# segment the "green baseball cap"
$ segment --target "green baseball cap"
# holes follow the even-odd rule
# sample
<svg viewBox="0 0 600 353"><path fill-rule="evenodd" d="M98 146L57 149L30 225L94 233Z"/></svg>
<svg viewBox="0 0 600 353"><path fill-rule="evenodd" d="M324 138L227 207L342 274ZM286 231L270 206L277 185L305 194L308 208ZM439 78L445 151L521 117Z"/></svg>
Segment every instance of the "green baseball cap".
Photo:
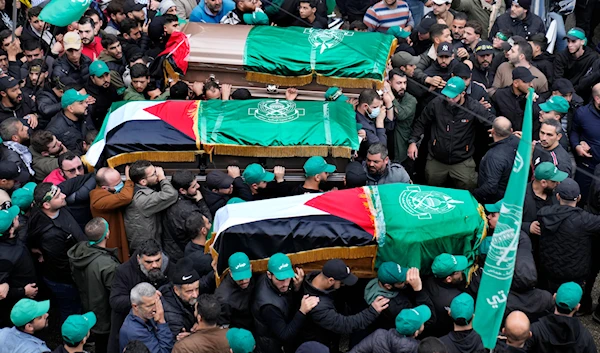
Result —
<svg viewBox="0 0 600 353"><path fill-rule="evenodd" d="M229 257L228 263L231 275L234 281L238 281L248 279L250 279L252 276L250 261L248 257L245 253L241 252L236 252Z"/></svg>
<svg viewBox="0 0 600 353"><path fill-rule="evenodd" d="M11 198L12 203L18 207L23 210L29 209L33 201L33 193L36 186L35 182L29 182L24 185L20 188L14 191Z"/></svg>
<svg viewBox="0 0 600 353"><path fill-rule="evenodd" d="M568 177L567 173L560 170L551 162L543 162L538 164L534 171L534 176L536 180L548 180L558 182L562 181Z"/></svg>
<svg viewBox="0 0 600 353"><path fill-rule="evenodd" d="M295 273L291 261L288 256L282 253L276 253L269 259L268 264L268 271L274 275L276 279L281 281L295 277Z"/></svg>
<svg viewBox="0 0 600 353"><path fill-rule="evenodd" d="M487 211L490 213L496 213L500 212L503 201L504 200L501 200L493 204L485 204L484 206L486 211Z"/></svg>
<svg viewBox="0 0 600 353"><path fill-rule="evenodd" d="M63 109L67 107L76 102L79 102L84 101L90 96L86 94L85 95L80 93L74 89L72 88L65 91L61 99L61 106Z"/></svg>
<svg viewBox="0 0 600 353"><path fill-rule="evenodd" d="M466 293L462 293L454 298L451 303L450 308L451 312L451 316L454 320L463 319L470 323L474 313L474 299L470 295Z"/></svg>
<svg viewBox="0 0 600 353"><path fill-rule="evenodd" d="M255 183L259 183L263 181L270 182L274 180L274 173L269 172L264 169L261 165L256 163L252 163L246 167L242 176L246 184L250 185Z"/></svg>
<svg viewBox="0 0 600 353"><path fill-rule="evenodd" d="M389 261L381 264L379 268L377 273L378 279L381 283L393 285L393 284L405 282L406 280L407 268L403 268L398 264L394 262Z"/></svg>
<svg viewBox="0 0 600 353"><path fill-rule="evenodd" d="M324 172L333 173L336 169L335 165L327 164L324 158L320 156L313 156L308 159L305 163L303 167L306 177L311 177Z"/></svg>
<svg viewBox="0 0 600 353"><path fill-rule="evenodd" d="M228 206L230 204L245 203L246 201L238 197L231 197L227 202Z"/></svg>
<svg viewBox="0 0 600 353"><path fill-rule="evenodd" d="M556 293L555 299L556 305L562 308L567 309L573 311L580 302L582 297L583 292L581 286L574 282L568 282L561 285L558 289Z"/></svg>
<svg viewBox="0 0 600 353"><path fill-rule="evenodd" d="M451 78L447 81L446 86L442 89L441 93L451 99L455 98L465 90L465 83L463 79L457 76Z"/></svg>
<svg viewBox="0 0 600 353"><path fill-rule="evenodd" d="M563 39L579 40L583 40L587 42L587 37L586 39L585 33L581 28L575 27L571 29L567 32L567 33Z"/></svg>
<svg viewBox="0 0 600 353"><path fill-rule="evenodd" d="M331 87L325 92L324 96L325 100L330 101L336 101L345 102L349 100L349 98L343 94L343 92L341 88L337 87Z"/></svg>
<svg viewBox="0 0 600 353"><path fill-rule="evenodd" d="M425 305L421 305L411 309L403 309L397 316L395 322L397 332L403 335L410 336L414 334L421 326L431 318L431 311L429 307Z"/></svg>
<svg viewBox="0 0 600 353"><path fill-rule="evenodd" d="M388 29L387 34L390 34L397 38L401 39L405 39L410 36L411 33L397 26L395 26Z"/></svg>
<svg viewBox="0 0 600 353"><path fill-rule="evenodd" d="M18 206L14 205L8 209L2 210L0 212L0 236L1 236L5 235L2 233L6 232L10 228L13 223L14 218L18 216L20 209Z"/></svg>
<svg viewBox="0 0 600 353"><path fill-rule="evenodd" d="M455 272L459 271L463 271L469 266L468 261L465 256L457 255L453 255L446 253L444 253L437 256L434 260L431 268L434 275L439 278L445 277L450 275Z"/></svg>
<svg viewBox="0 0 600 353"><path fill-rule="evenodd" d="M100 60L95 60L97 61L92 62L89 67L89 74L93 76L100 77L107 73L111 72L110 71L108 67L104 61Z"/></svg>
<svg viewBox="0 0 600 353"><path fill-rule="evenodd" d="M253 352L256 345L255 340L251 332L245 329L239 328L229 328L226 334L227 339L230 347L233 353L249 353Z"/></svg>
<svg viewBox="0 0 600 353"><path fill-rule="evenodd" d="M91 311L82 315L70 315L64 322L61 329L62 337L65 342L72 345L76 344L80 342L86 337L88 333L91 329L96 323L97 319L95 313Z"/></svg>
<svg viewBox="0 0 600 353"><path fill-rule="evenodd" d="M50 305L50 301L48 300L39 302L27 298L23 298L16 303L13 307L10 314L10 318L14 325L18 327L23 326L30 322L36 318L41 316L45 314L49 311Z"/></svg>
<svg viewBox="0 0 600 353"><path fill-rule="evenodd" d="M559 113L567 113L570 107L569 103L564 97L555 95L550 97L547 101L539 105L540 109L545 112L555 111Z"/></svg>

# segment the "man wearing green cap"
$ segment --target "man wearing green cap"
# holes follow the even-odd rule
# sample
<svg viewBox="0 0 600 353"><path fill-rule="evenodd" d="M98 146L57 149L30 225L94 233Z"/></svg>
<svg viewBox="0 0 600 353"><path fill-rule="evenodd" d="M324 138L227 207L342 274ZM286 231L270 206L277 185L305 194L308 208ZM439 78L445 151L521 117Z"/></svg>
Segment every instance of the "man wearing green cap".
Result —
<svg viewBox="0 0 600 353"><path fill-rule="evenodd" d="M61 102L62 111L58 112L51 120L46 129L54 134L58 140L62 141L68 150L80 156L84 153L82 144L88 132L95 130L93 123L88 114L88 109L89 95L80 93L74 89L69 89L62 95Z"/></svg>
<svg viewBox="0 0 600 353"><path fill-rule="evenodd" d="M537 213L543 207L558 204L558 201L555 195L554 190L559 183L569 176L566 172L561 171L550 162L542 162L535 167L534 174L534 180L527 185L526 193L524 201L522 223L522 229L529 234L540 235L541 233L539 223L537 219ZM532 237L533 243L534 254L538 253L537 237Z"/></svg>
<svg viewBox="0 0 600 353"><path fill-rule="evenodd" d="M268 183L272 182L276 176L274 173L268 172L258 163L252 163L246 167L242 175L245 183L249 188L255 201L256 200L261 199L262 194L261 191L267 188ZM283 167L279 167L280 172ZM276 178L279 180L282 178ZM277 166L276 169L277 172Z"/></svg>
<svg viewBox="0 0 600 353"><path fill-rule="evenodd" d="M565 78L570 80L575 87L576 91L582 92L582 90L586 90L590 87L578 87L581 78L588 74L589 70L598 58L598 53L591 47L587 45L587 39L584 31L581 28L575 27L568 31L564 39L567 39L567 49L555 54L554 67L554 78Z"/></svg>
<svg viewBox="0 0 600 353"><path fill-rule="evenodd" d="M424 330L424 324L431 319L431 311L427 305L421 305L416 307L410 307L402 310L395 319L395 323L394 328L389 329L378 329L370 335L363 339L362 341L349 351L349 353L390 352L417 352L419 345L417 338Z"/></svg>
<svg viewBox="0 0 600 353"><path fill-rule="evenodd" d="M251 332L245 329L237 328L230 328L227 333L226 337L229 343L231 353L252 353L256 347L256 343L254 338Z"/></svg>
<svg viewBox="0 0 600 353"><path fill-rule="evenodd" d="M440 339L447 347L449 353L474 353L484 351L483 343L480 335L473 329L472 322L474 315L475 305L473 297L466 293L462 293L453 299L450 305L450 309L448 313L451 317L454 323L454 330Z"/></svg>
<svg viewBox="0 0 600 353"><path fill-rule="evenodd" d="M253 320L251 312L251 299L254 292L255 282L252 273L252 266L248 257L244 252L238 252L231 255L228 260L229 272L222 281L219 287L216 289L215 294L221 303L223 310L222 315L218 323L222 325L227 324L231 327L235 327L253 329Z"/></svg>
<svg viewBox="0 0 600 353"><path fill-rule="evenodd" d="M495 117L480 104L465 93L465 81L459 77L452 77L441 92L444 97L437 97L428 104L415 122L409 142L408 157L414 160L418 157L418 148L417 143L427 127L431 126L431 138L429 142L429 152L425 172L425 177L428 185L437 186L443 186L449 179L457 188L473 190L477 185L477 177L473 157L475 146L475 124L482 124L487 128ZM480 121L481 116L486 121Z"/></svg>
<svg viewBox="0 0 600 353"><path fill-rule="evenodd" d="M71 315L66 319L61 328L62 339L64 343L53 351L53 353L67 353L84 352L83 348L90 336L92 328L96 325L97 319L95 313L90 311L82 315ZM97 352L106 352L102 350L100 351L96 341L95 350Z"/></svg>
<svg viewBox="0 0 600 353"><path fill-rule="evenodd" d="M50 306L50 300L39 302L26 298L18 301L14 306L10 312L10 318L14 326L10 328L8 327L0 329L0 352L14 353L51 352L45 342L35 336L35 333L45 329L48 325L48 313Z"/></svg>
<svg viewBox="0 0 600 353"><path fill-rule="evenodd" d="M117 89L111 82L111 73L106 63L100 60L96 60L90 64L89 71L90 75L88 80L85 85L86 90L89 95L95 99L95 101L91 106L91 118L96 129L100 130L105 117L112 103L121 100L121 96L117 93Z"/></svg>
<svg viewBox="0 0 600 353"><path fill-rule="evenodd" d="M569 282L561 285L554 295L555 303L556 303L554 313L546 316L531 325L531 331L532 335L530 339L525 342L525 349L529 352L535 352L544 353L557 352L559 346L561 352L585 353L595 353L597 350L593 338L588 330L575 315L579 308L581 299L583 292L581 286L573 282Z"/></svg>
<svg viewBox="0 0 600 353"><path fill-rule="evenodd" d="M322 156L313 156L306 161L303 167L305 174L305 180L303 184L292 188L287 195L299 195L309 193L318 193L323 192L322 188L325 186L328 176L336 170L336 165L328 164Z"/></svg>
<svg viewBox="0 0 600 353"><path fill-rule="evenodd" d="M424 290L432 301L434 308L434 315L436 319L436 324L432 327L429 333L437 337L445 335L452 331L453 325L452 318L447 314L447 309L455 297L462 293L465 286L465 272L469 267L469 262L466 256L443 253L435 257L431 269L434 276L427 279L423 284Z"/></svg>
<svg viewBox="0 0 600 353"><path fill-rule="evenodd" d="M532 156L532 162L535 167L542 162L551 162L560 170L570 175L572 174L572 161L571 156L560 143L560 140L567 134L563 134L562 126L559 120L550 118L542 121L541 124L539 134L539 141L536 141Z"/></svg>
<svg viewBox="0 0 600 353"><path fill-rule="evenodd" d="M372 279L367 285L364 292L364 298L367 304L371 304L378 296L382 296L390 300L388 308L384 310L375 322L375 326L380 328L389 329L395 327L395 320L398 314L404 309L413 307L416 305L425 305L433 310L433 304L431 300L424 291L418 268L406 268L394 262L384 262L379 267L377 273L377 278Z"/></svg>
<svg viewBox="0 0 600 353"><path fill-rule="evenodd" d="M319 302L319 297L305 295L301 301L299 310L293 311L297 306L292 290L298 293L304 279L304 271L298 267L294 273L293 266L288 256L282 253L276 253L269 258L267 274L261 276L257 283L252 310L254 319L258 350L262 352L281 352L283 346L290 347L290 343L294 341L305 321L307 313L311 311Z"/></svg>

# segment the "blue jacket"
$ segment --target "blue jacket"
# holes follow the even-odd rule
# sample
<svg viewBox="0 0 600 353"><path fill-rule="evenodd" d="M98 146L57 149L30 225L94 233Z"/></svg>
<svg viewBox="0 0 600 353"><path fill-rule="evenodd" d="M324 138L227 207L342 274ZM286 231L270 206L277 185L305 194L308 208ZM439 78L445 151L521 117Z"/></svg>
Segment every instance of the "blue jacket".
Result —
<svg viewBox="0 0 600 353"><path fill-rule="evenodd" d="M195 22L214 23L219 24L221 19L229 12L235 8L235 3L231 0L223 0L222 4L222 8L220 12L216 15L214 15L206 8L204 0L201 0L199 4L193 9L190 15L190 22Z"/></svg>
<svg viewBox="0 0 600 353"><path fill-rule="evenodd" d="M26 353L47 352L52 351L47 347L45 342L34 336L17 330L15 326L11 328L6 328L0 329L0 342L2 343L0 346L0 353Z"/></svg>
<svg viewBox="0 0 600 353"><path fill-rule="evenodd" d="M120 330L119 344L121 353L129 341L138 340L144 343L151 353L170 353L174 344L171 332L167 323L158 324L152 319L145 322L140 318L134 315L132 311L129 312Z"/></svg>
<svg viewBox="0 0 600 353"><path fill-rule="evenodd" d="M588 104L577 109L573 118L570 140L574 152L577 145L579 145L580 141L586 141L591 148L592 157L588 158L580 157L575 153L578 162L588 164L593 169L600 161L600 112L595 107L593 102Z"/></svg>

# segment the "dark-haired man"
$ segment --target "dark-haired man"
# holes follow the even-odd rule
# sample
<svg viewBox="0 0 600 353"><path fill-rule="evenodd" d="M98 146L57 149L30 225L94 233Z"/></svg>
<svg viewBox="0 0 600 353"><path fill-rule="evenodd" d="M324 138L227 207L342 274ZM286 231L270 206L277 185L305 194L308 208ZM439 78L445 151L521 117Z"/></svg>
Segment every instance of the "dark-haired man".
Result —
<svg viewBox="0 0 600 353"><path fill-rule="evenodd" d="M78 32L81 38L83 46L82 50L82 54L87 57L93 61L95 61L103 50L100 37L96 36L94 27L97 25L91 17L82 17L78 22Z"/></svg>
<svg viewBox="0 0 600 353"><path fill-rule="evenodd" d="M150 81L150 74L147 66L140 64L135 64L130 68L131 84L125 91L123 97L124 101L137 101L148 100L148 98L158 100L166 100L169 96L169 92L168 88L165 92L157 92L159 95L153 98L154 94L151 95L148 89ZM158 91L158 88L153 89Z"/></svg>
<svg viewBox="0 0 600 353"><path fill-rule="evenodd" d="M25 84L21 90L23 94L35 101L37 96L46 89L49 88L48 81L49 70L47 64L41 59L35 59L25 65L27 68L27 72L25 76ZM38 124L38 128L41 129L47 126L48 120L39 119Z"/></svg>
<svg viewBox="0 0 600 353"><path fill-rule="evenodd" d="M85 86L86 91L90 96L94 98L94 103L90 105L91 112L90 116L96 130L100 130L108 111L113 103L121 100L120 96L117 92L117 88L112 85L111 80L110 71L106 63L100 60L96 60L91 64L89 69L90 75L88 81Z"/></svg>
<svg viewBox="0 0 600 353"><path fill-rule="evenodd" d="M439 338L446 346L449 353L474 353L484 351L483 343L480 335L473 329L472 322L474 315L475 305L474 300L468 293L462 293L452 300L448 313L451 317L454 324L454 330L445 336Z"/></svg>
<svg viewBox="0 0 600 353"><path fill-rule="evenodd" d="M505 29L510 30L515 35L528 39L533 35L537 33L545 33L546 31L543 20L538 16L537 16L531 8L532 2L531 0L516 0L512 2L510 9L496 18L489 34L489 39L491 42L498 32Z"/></svg>
<svg viewBox="0 0 600 353"><path fill-rule="evenodd" d="M587 39L583 30L576 27L569 30L565 37L567 40L567 49L561 52L557 53L554 62L554 77L559 78L565 78L570 80L575 87L578 93L582 93L589 87L583 87L579 88L580 81L583 76L589 74L589 71L595 61L599 59L598 54L593 48L587 45Z"/></svg>
<svg viewBox="0 0 600 353"><path fill-rule="evenodd" d="M39 130L41 131L36 131L31 135L29 151L31 152L32 158L32 167L35 173L34 176L35 181L40 182L44 180L51 172L59 168L58 160L58 156L68 151L66 147L50 132L46 130Z"/></svg>
<svg viewBox="0 0 600 353"><path fill-rule="evenodd" d="M35 104L32 99L27 96L24 96L20 88L19 81L11 76L0 77L0 122L8 118L13 117L19 118L20 120L30 128L35 129L38 124L38 116L36 112Z"/></svg>
<svg viewBox="0 0 600 353"><path fill-rule="evenodd" d="M390 148L393 153L393 160L402 163L407 159L407 153L408 143L416 110L417 101L414 96L407 92L408 82L407 74L400 69L392 69L388 75L389 87L394 98L392 102L393 106L394 119L393 144L393 150Z"/></svg>
<svg viewBox="0 0 600 353"><path fill-rule="evenodd" d="M125 87L122 76L125 71L126 64L122 46L116 35L110 34L106 34L102 39L102 45L105 49L99 54L98 60L101 60L106 63L110 71L110 76L111 82L115 88L119 89L120 88Z"/></svg>
<svg viewBox="0 0 600 353"><path fill-rule="evenodd" d="M291 25L295 26L319 29L327 29L328 27L327 19L320 16L317 12L317 4L316 0L300 0L298 9L300 17L300 19L298 19Z"/></svg>
<svg viewBox="0 0 600 353"><path fill-rule="evenodd" d="M57 59L53 67L52 80L56 77L62 78L66 76L71 78L80 84L84 84L89 75L88 68L92 60L86 56L82 54L83 47L81 38L77 32L67 32L63 38L63 46L65 50L65 54Z"/></svg>

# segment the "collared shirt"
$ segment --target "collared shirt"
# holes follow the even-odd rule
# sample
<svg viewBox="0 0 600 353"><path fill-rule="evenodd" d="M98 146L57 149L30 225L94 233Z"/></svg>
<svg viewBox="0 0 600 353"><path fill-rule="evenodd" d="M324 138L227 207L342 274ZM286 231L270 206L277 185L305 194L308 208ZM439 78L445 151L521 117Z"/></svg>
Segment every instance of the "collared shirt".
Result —
<svg viewBox="0 0 600 353"><path fill-rule="evenodd" d="M7 328L0 329L0 353L24 353L47 352L52 351L47 347L45 342L34 336L20 331L15 327Z"/></svg>

